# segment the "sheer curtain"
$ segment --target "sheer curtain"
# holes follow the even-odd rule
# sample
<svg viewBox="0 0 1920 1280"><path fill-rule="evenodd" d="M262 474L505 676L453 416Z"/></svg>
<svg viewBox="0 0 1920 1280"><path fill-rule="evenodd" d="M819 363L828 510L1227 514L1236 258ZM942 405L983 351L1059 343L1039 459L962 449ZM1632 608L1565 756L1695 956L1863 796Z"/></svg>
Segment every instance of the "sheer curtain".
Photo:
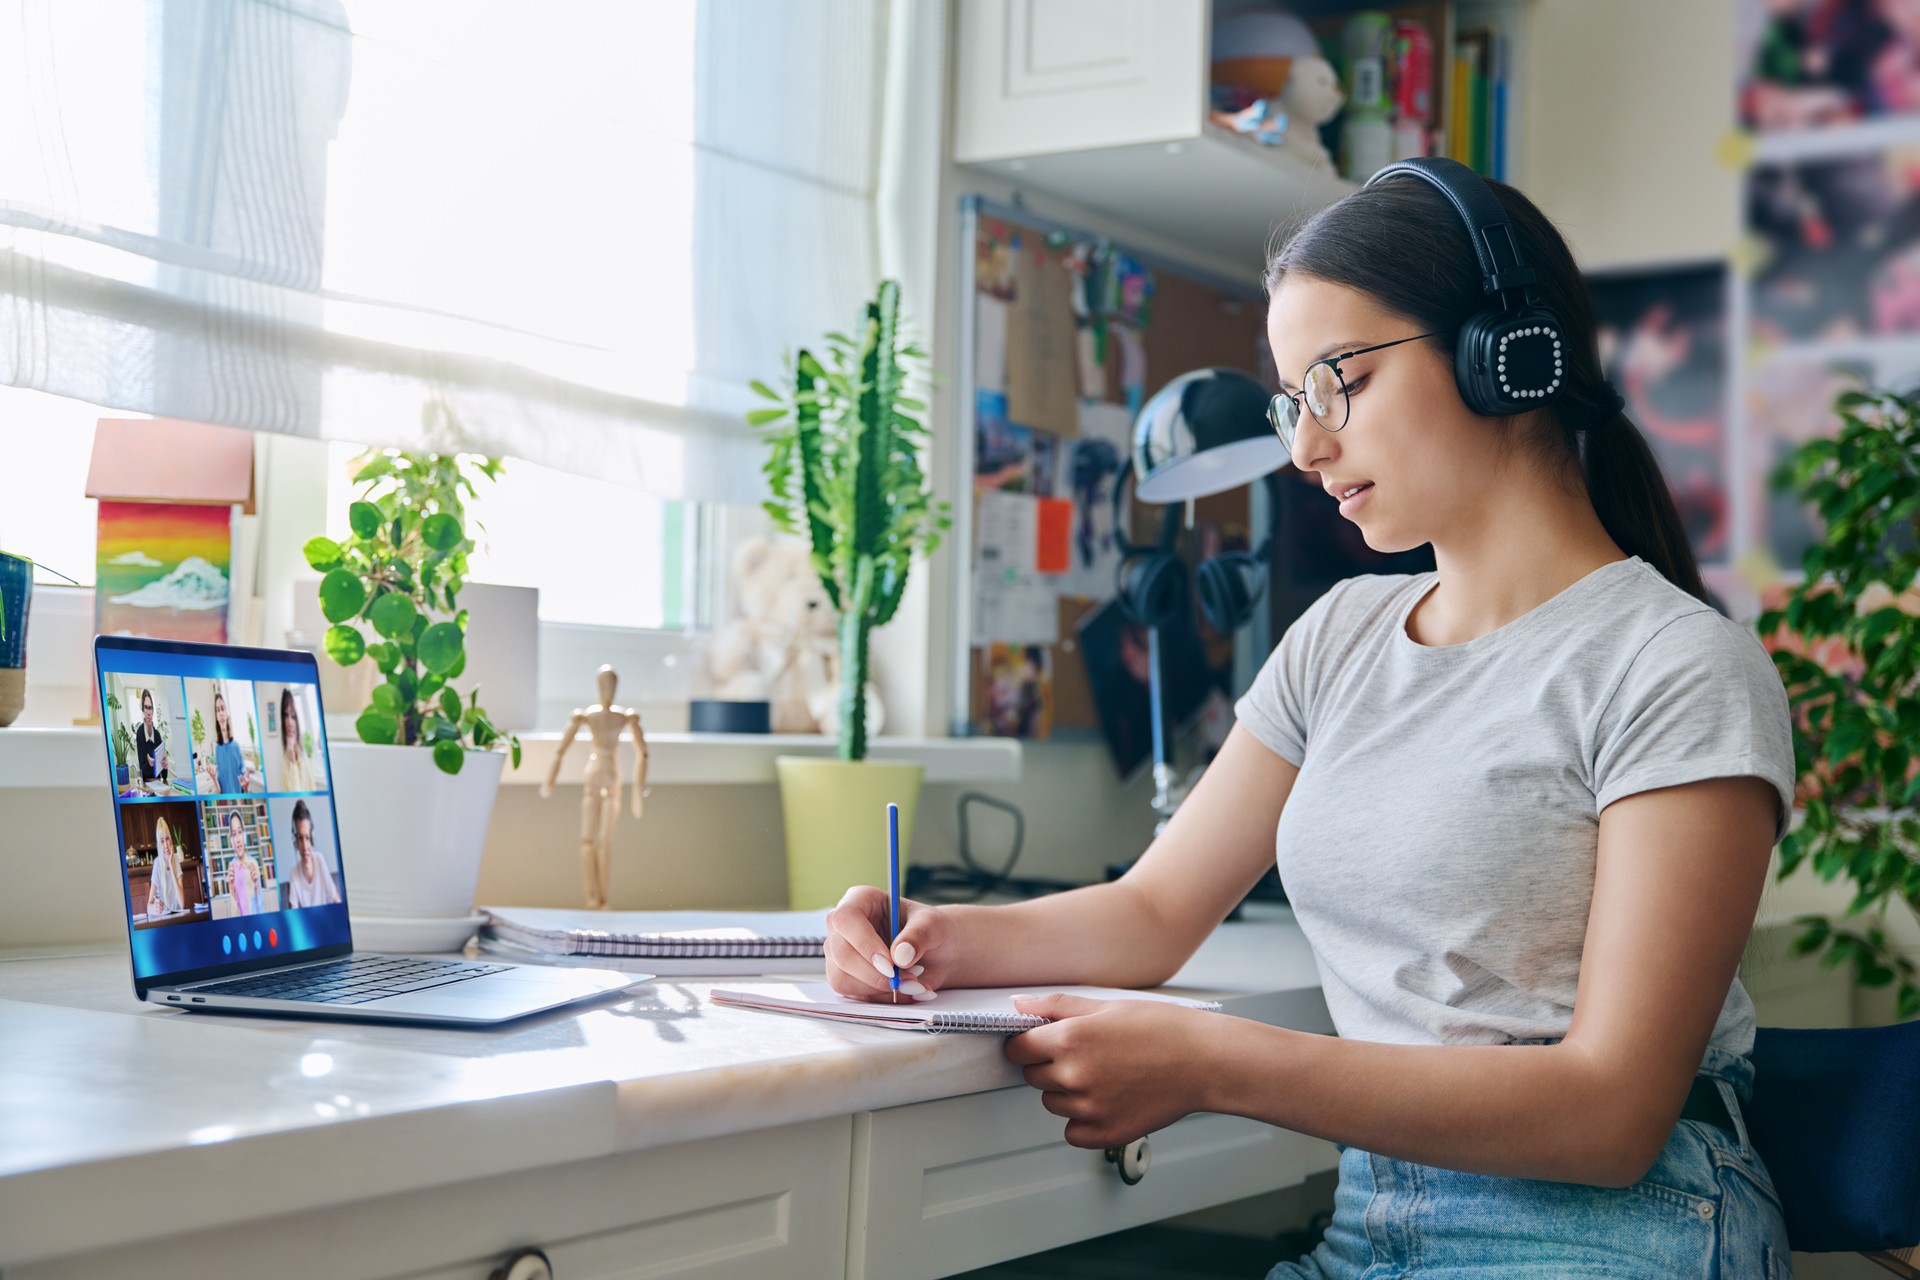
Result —
<svg viewBox="0 0 1920 1280"><path fill-rule="evenodd" d="M875 190L889 0L15 0L0 23L0 277L0 381L132 411L308 436L485 450L636 485L662 497L754 501L761 453L742 423L751 378L772 376L786 347L852 324L876 277Z"/></svg>

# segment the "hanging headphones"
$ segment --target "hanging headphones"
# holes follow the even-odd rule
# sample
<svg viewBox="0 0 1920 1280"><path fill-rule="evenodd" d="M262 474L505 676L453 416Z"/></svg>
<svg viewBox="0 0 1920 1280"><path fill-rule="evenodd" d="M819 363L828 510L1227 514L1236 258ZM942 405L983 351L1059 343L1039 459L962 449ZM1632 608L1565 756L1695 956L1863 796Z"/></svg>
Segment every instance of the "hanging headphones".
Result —
<svg viewBox="0 0 1920 1280"><path fill-rule="evenodd" d="M1536 274L1524 261L1505 210L1486 182L1467 165L1443 157L1422 157L1392 163L1375 172L1365 185L1371 186L1397 174L1409 174L1429 183L1443 194L1465 222L1484 280L1484 291L1495 301L1463 322L1455 347L1455 375L1462 399L1473 412L1485 416L1504 416L1536 409L1565 385L1562 328L1556 313L1537 299Z"/></svg>
<svg viewBox="0 0 1920 1280"><path fill-rule="evenodd" d="M1113 540L1122 557L1116 572L1116 596L1125 615L1150 628L1166 628L1179 620L1188 603L1188 577L1185 563L1176 552L1182 504L1165 506L1158 542L1145 546L1128 541L1125 532L1123 487L1133 479L1134 467L1124 465L1111 490ZM1251 621L1268 583L1265 561L1273 543L1270 537L1259 553L1227 551L1202 561L1195 569L1194 585L1203 617L1216 634L1226 637Z"/></svg>

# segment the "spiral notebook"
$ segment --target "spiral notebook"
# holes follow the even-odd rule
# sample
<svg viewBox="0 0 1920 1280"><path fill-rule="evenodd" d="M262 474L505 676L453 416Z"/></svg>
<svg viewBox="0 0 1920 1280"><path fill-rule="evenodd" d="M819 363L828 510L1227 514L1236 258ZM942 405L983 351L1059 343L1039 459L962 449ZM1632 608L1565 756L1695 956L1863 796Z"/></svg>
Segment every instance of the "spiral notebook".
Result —
<svg viewBox="0 0 1920 1280"><path fill-rule="evenodd" d="M825 912L711 912L689 911L629 912L517 907L482 907L488 919L484 931L524 949L563 955L620 956L653 959L704 958L714 959L823 957L827 929Z"/></svg>
<svg viewBox="0 0 1920 1280"><path fill-rule="evenodd" d="M1085 986L957 989L941 992L934 1002L913 1002L903 996L899 1003L873 1003L841 997L825 983L769 983L729 988L712 988L708 994L716 1004L866 1025L927 1032L1015 1033L1047 1024L1048 1018L1018 1012L1012 1002L1016 994L1071 994L1099 1000L1138 1000L1168 1002L1218 1013L1222 1007L1218 1002L1193 1000L1144 991Z"/></svg>

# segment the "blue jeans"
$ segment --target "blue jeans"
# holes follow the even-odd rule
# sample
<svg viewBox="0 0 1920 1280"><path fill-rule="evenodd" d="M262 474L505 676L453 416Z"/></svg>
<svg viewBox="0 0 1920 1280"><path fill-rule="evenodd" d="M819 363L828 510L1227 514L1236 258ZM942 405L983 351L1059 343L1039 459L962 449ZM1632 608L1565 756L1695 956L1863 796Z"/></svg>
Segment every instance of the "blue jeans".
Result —
<svg viewBox="0 0 1920 1280"><path fill-rule="evenodd" d="M1782 1280L1792 1273L1782 1209L1770 1175L1749 1143L1739 1103L1750 1097L1754 1069L1750 1059L1709 1047L1699 1073L1715 1079L1735 1126L1734 1134L1702 1121L1681 1120L1646 1177L1625 1189L1437 1169L1342 1146L1333 1220L1322 1243L1304 1260L1276 1265L1266 1280L1450 1280L1494 1276L1520 1280L1592 1277L1610 1280Z"/></svg>

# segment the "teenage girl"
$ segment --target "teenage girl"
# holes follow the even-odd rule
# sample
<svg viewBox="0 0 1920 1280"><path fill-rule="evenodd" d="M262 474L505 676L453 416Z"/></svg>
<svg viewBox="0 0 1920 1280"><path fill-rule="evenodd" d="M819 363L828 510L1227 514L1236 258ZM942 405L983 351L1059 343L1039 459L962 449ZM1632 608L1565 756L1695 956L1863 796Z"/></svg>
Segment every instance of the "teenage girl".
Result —
<svg viewBox="0 0 1920 1280"><path fill-rule="evenodd" d="M1335 1216L1320 1248L1272 1277L1432 1274L1516 1277L1780 1276L1791 1266L1777 1194L1740 1118L1751 1087L1754 1009L1735 972L1792 799L1793 751L1785 690L1757 636L1712 608L1656 461L1602 372L1588 290L1561 235L1524 195L1442 160L1395 167L1312 218L1267 264L1267 335L1281 381L1273 422L1299 471L1313 473L1378 552L1433 546L1437 571L1343 580L1290 627L1244 698L1228 741L1164 832L1121 880L1008 906L939 906L909 902L890 958L885 894L856 887L830 915L829 978L840 993L885 1001L891 963L903 965L903 992L930 1001L945 987L1164 984L1276 859L1299 924L1313 947L1337 1038L1168 1005L1038 995L1021 1006L1053 1021L1009 1039L1006 1050L1078 1147L1117 1146L1199 1110L1240 1115L1333 1140L1341 1150Z"/></svg>

